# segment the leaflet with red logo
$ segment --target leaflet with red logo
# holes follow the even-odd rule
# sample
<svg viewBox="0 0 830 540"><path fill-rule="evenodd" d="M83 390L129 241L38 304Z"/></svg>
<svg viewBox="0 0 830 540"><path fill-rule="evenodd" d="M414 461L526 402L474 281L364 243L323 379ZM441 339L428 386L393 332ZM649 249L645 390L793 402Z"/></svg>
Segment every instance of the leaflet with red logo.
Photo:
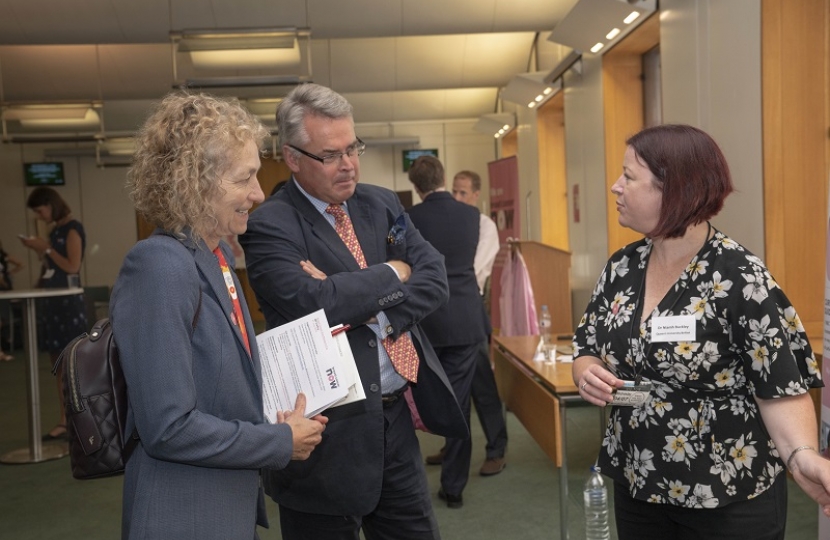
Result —
<svg viewBox="0 0 830 540"><path fill-rule="evenodd" d="M323 309L267 331L256 337L262 368L264 413L269 422L276 423L278 412L293 410L297 395L301 392L305 394L307 401L305 416L311 417L344 400L365 399L354 360L345 331L338 332L330 328Z"/></svg>

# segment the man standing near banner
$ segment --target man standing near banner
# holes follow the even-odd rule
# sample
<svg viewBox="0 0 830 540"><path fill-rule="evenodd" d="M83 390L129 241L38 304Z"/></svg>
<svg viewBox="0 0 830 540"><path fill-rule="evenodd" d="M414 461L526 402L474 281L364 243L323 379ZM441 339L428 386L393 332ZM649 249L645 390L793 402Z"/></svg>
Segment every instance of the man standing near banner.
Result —
<svg viewBox="0 0 830 540"><path fill-rule="evenodd" d="M482 304L474 270L474 261L479 235L479 214L477 210L455 200L445 187L444 168L438 159L432 156L421 156L414 161L408 172L409 178L423 202L408 209L412 221L424 237L444 256L450 295L449 301L424 319L422 326L446 372L467 421L471 412L471 389L476 369L476 361L490 331L490 323ZM460 508L463 504L462 493L468 481L472 446L471 438L448 438L445 442L441 474L441 488L437 495L451 508Z"/></svg>
<svg viewBox="0 0 830 540"><path fill-rule="evenodd" d="M472 399L486 439L486 458L479 471L480 476L492 476L500 473L506 465L505 456L508 438L503 406L500 399L489 356L489 335L487 340L480 343L471 390ZM480 293L486 306L485 290L500 246L497 227L491 218L479 213L479 236L474 261L474 269ZM476 172L464 170L456 173L453 181L452 194L456 201L470 205L477 208L481 187L481 178ZM426 457L426 463L432 465L440 465L444 460L445 447L437 453Z"/></svg>

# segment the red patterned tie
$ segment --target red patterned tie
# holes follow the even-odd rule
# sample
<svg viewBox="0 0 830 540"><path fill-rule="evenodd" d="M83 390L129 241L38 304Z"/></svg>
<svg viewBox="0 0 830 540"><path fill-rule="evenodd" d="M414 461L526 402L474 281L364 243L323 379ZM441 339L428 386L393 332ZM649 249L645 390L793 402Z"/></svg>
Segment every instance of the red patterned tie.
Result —
<svg viewBox="0 0 830 540"><path fill-rule="evenodd" d="M382 344L387 352L394 367L399 374L411 382L417 382L418 360L417 352L408 333L402 333L397 340L387 337L382 340ZM336 231L354 257L361 269L368 267L366 261L349 216L339 205L330 204L325 211L334 217Z"/></svg>

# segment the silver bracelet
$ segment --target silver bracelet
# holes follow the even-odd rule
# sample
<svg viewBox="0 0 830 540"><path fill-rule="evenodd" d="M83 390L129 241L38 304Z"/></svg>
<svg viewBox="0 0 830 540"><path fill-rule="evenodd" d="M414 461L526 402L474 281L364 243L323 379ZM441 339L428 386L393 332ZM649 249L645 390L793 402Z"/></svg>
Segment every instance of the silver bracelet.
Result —
<svg viewBox="0 0 830 540"><path fill-rule="evenodd" d="M791 453L786 463L786 468L792 473L792 465L793 459L797 453L803 450L807 450L808 449L816 451L814 447L810 445L803 445L794 449Z"/></svg>

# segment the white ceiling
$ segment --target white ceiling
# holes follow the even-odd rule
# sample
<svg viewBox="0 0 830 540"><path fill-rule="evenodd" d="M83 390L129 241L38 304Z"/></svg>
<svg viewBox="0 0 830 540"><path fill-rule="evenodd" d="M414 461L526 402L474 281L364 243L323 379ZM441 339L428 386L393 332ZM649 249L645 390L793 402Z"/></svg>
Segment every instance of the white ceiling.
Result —
<svg viewBox="0 0 830 540"><path fill-rule="evenodd" d="M568 12L577 0L1 0L0 11L0 102L45 102L73 100L103 100L106 131L132 131L140 124L149 101L157 99L170 90L173 80L170 32L200 28L298 27L311 29L312 80L343 93L355 106L355 120L360 123L474 118L496 110L498 91L517 73L537 70L554 45L546 39L552 29ZM286 88L259 87L211 91L215 93L231 93L241 98L279 96Z"/></svg>

